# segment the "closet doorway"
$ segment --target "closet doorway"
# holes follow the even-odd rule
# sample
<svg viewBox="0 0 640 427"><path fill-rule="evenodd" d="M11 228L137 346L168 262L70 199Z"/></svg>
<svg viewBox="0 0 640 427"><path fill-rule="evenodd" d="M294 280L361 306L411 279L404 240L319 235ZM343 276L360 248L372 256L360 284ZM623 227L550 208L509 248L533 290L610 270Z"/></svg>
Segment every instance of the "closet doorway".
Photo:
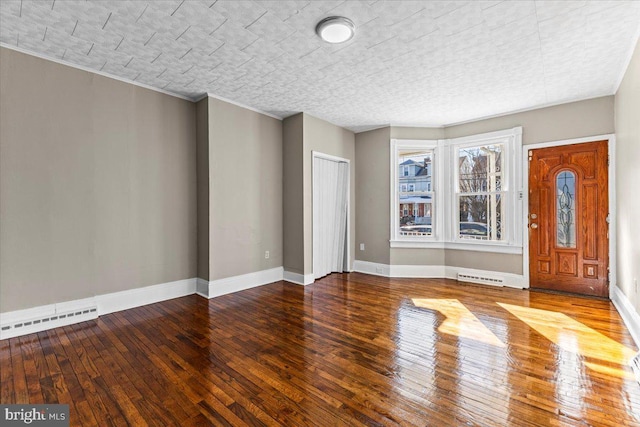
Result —
<svg viewBox="0 0 640 427"><path fill-rule="evenodd" d="M325 276L333 272L342 272L349 271L350 247L350 160L313 151L312 156L312 174L313 214L312 218L313 240L312 250L313 258L313 274L315 279Z"/></svg>

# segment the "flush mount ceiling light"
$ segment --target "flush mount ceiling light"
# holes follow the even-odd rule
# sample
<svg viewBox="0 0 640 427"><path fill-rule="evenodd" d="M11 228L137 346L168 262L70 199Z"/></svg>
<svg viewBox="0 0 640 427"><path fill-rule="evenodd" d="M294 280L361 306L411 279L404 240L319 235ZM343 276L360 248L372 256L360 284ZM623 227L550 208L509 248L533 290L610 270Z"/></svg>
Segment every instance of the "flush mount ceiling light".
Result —
<svg viewBox="0 0 640 427"><path fill-rule="evenodd" d="M349 18L334 16L326 18L319 22L316 28L316 32L320 38L329 43L337 44L345 42L351 39L355 33L355 28L354 24Z"/></svg>

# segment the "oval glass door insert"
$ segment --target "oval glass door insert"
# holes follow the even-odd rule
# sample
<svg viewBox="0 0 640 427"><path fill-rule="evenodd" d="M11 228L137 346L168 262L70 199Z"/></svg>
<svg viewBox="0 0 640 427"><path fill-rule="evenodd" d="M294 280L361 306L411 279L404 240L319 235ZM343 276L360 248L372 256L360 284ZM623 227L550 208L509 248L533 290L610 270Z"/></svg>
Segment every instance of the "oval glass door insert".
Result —
<svg viewBox="0 0 640 427"><path fill-rule="evenodd" d="M574 173L570 171L562 171L557 175L556 182L557 205L556 214L557 237L556 242L557 247L572 248L576 247L575 201L576 189L576 177Z"/></svg>

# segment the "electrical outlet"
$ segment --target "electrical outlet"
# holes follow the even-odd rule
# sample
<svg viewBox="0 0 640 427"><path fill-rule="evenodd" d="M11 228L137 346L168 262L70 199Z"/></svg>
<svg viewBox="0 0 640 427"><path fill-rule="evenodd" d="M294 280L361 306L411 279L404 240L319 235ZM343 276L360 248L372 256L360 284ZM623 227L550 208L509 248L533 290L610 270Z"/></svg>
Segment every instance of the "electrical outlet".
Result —
<svg viewBox="0 0 640 427"><path fill-rule="evenodd" d="M270 258L270 254L269 251L265 251L265 259L269 259Z"/></svg>
<svg viewBox="0 0 640 427"><path fill-rule="evenodd" d="M365 249L365 245L364 243L360 243L360 251L364 251Z"/></svg>

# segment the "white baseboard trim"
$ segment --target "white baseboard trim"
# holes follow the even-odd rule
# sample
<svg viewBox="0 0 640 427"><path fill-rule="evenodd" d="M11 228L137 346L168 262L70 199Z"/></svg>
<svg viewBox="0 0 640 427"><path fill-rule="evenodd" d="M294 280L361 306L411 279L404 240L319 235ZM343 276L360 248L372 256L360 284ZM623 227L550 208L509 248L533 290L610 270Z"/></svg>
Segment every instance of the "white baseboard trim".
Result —
<svg viewBox="0 0 640 427"><path fill-rule="evenodd" d="M177 281L117 292L97 296L98 314L102 315L137 307L167 300L193 294L196 292L196 278L191 278Z"/></svg>
<svg viewBox="0 0 640 427"><path fill-rule="evenodd" d="M72 324L95 319L101 315L145 305L192 294L196 292L196 278L176 281L118 292L100 295L93 297L46 305L10 312L0 313L0 339L6 339L43 331Z"/></svg>
<svg viewBox="0 0 640 427"><path fill-rule="evenodd" d="M385 264L371 262L358 260L355 260L353 264L353 271L358 272L374 275L386 277L390 277L390 266Z"/></svg>
<svg viewBox="0 0 640 427"><path fill-rule="evenodd" d="M20 310L10 312L0 313L0 340L29 334L98 318L97 303L95 298L91 297L82 299L52 304Z"/></svg>
<svg viewBox="0 0 640 427"><path fill-rule="evenodd" d="M40 306L22 310L0 313L0 340L29 334L94 319L102 315L189 295L196 293L206 298L211 298L283 280L284 273L283 266L272 269L211 281L200 278L193 278L95 296L88 298ZM314 278L309 274L312 284Z"/></svg>
<svg viewBox="0 0 640 427"><path fill-rule="evenodd" d="M197 294L205 298L208 298L209 288L209 281L205 279L199 278L197 278L196 285L196 294Z"/></svg>
<svg viewBox="0 0 640 427"><path fill-rule="evenodd" d="M636 310L620 288L613 284L610 284L610 298L615 307L622 318L637 346L640 347L640 315Z"/></svg>
<svg viewBox="0 0 640 427"><path fill-rule="evenodd" d="M200 290L198 294L207 298L212 298L247 289L283 280L283 267L277 267L271 269L220 279L209 281L206 296ZM203 285L201 281L199 289L203 289Z"/></svg>
<svg viewBox="0 0 640 427"><path fill-rule="evenodd" d="M353 271L386 277L427 278L448 278L457 280L458 274L465 274L471 276L477 276L494 278L502 282L499 286L504 286L522 289L528 287L528 282L524 276L511 273L497 272L449 266L435 265L389 265L358 260L354 260ZM482 283L491 285L491 283Z"/></svg>
<svg viewBox="0 0 640 427"><path fill-rule="evenodd" d="M284 270L283 280L296 284L305 286L314 283L315 279L313 274L309 274L305 275Z"/></svg>

